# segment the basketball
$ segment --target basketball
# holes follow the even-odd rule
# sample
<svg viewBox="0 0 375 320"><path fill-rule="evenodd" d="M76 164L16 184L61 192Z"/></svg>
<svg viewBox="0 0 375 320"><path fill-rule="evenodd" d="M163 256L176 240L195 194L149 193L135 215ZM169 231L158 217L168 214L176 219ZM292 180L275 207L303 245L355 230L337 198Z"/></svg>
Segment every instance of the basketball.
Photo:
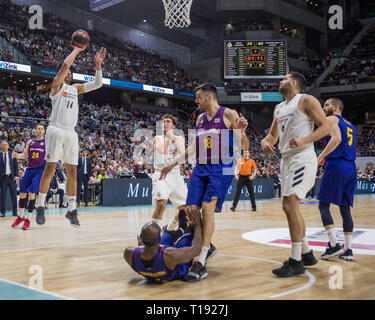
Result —
<svg viewBox="0 0 375 320"><path fill-rule="evenodd" d="M90 37L88 33L84 30L78 30L74 32L72 36L72 45L81 48L86 48L90 41Z"/></svg>

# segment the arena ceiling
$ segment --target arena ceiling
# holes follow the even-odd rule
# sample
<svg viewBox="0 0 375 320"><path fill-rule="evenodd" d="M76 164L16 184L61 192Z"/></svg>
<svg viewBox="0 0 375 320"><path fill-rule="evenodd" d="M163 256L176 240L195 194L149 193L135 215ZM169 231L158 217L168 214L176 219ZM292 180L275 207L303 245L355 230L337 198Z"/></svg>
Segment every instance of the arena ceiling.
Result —
<svg viewBox="0 0 375 320"><path fill-rule="evenodd" d="M189 28L180 29L178 28L170 29L164 26L165 12L162 0L127 0L97 12L90 10L90 0L58 0L58 1L101 17L129 27L158 37L173 42L192 48L201 44L208 36L206 30L215 25L221 27L224 22L238 22L249 17L249 11L217 11L216 6L217 0L193 0L191 11L191 24ZM265 13L261 11L251 11L251 18L264 17Z"/></svg>

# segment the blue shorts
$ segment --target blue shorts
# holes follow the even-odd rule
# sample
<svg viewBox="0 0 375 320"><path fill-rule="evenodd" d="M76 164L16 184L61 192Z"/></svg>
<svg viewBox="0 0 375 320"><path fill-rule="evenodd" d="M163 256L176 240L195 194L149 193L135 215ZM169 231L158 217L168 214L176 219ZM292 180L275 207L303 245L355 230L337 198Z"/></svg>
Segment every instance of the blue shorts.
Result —
<svg viewBox="0 0 375 320"><path fill-rule="evenodd" d="M193 233L189 233L185 234L178 240L176 244L174 244L172 237L169 233L170 232L165 232L162 236L161 241L161 245L171 246L176 248L180 248L187 247L191 246L193 241L194 235ZM174 270L176 279L182 279L188 273L190 268L192 264L192 260L190 262L177 265Z"/></svg>
<svg viewBox="0 0 375 320"><path fill-rule="evenodd" d="M224 166L220 164L208 164L204 165L197 165L194 169L189 185L187 199L187 205L195 205L202 208L202 202L211 202L213 198L218 198L217 202L215 212L221 212L224 201L234 176L233 174L223 174L223 170Z"/></svg>
<svg viewBox="0 0 375 320"><path fill-rule="evenodd" d="M43 172L45 167L44 163L41 167L35 168L30 168L26 169L25 173L20 183L20 193L31 193L36 194L39 190L40 183Z"/></svg>
<svg viewBox="0 0 375 320"><path fill-rule="evenodd" d="M324 173L320 186L318 198L321 202L337 204L338 206L345 205L353 206L354 195L357 179L356 165L354 161L349 161L342 159L337 159L333 160L328 160L325 166Z"/></svg>

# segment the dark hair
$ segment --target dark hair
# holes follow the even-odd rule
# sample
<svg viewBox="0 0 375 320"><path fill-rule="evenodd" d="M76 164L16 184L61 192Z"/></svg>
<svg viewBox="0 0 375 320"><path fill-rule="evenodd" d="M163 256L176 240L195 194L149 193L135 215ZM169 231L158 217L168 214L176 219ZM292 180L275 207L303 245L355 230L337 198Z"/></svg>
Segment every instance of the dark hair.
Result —
<svg viewBox="0 0 375 320"><path fill-rule="evenodd" d="M37 123L39 124L36 124L35 129L39 126L42 126L45 130L45 126L41 123Z"/></svg>
<svg viewBox="0 0 375 320"><path fill-rule="evenodd" d="M178 119L176 119L178 118L170 114L166 114L162 116L161 120L167 119L167 118L172 120L172 121L175 127L176 126L177 126Z"/></svg>
<svg viewBox="0 0 375 320"><path fill-rule="evenodd" d="M292 72L287 73L290 74L292 79L296 81L297 81L298 86L301 92L305 87L306 83L306 79L305 78L301 73L295 72L292 71Z"/></svg>
<svg viewBox="0 0 375 320"><path fill-rule="evenodd" d="M195 92L196 93L200 90L204 92L208 92L212 94L215 99L217 99L217 91L216 86L210 83L204 83L196 87Z"/></svg>
<svg viewBox="0 0 375 320"><path fill-rule="evenodd" d="M331 98L327 100L330 100L333 106L335 106L339 107L339 108L342 113L344 109L344 105L343 101L337 98Z"/></svg>

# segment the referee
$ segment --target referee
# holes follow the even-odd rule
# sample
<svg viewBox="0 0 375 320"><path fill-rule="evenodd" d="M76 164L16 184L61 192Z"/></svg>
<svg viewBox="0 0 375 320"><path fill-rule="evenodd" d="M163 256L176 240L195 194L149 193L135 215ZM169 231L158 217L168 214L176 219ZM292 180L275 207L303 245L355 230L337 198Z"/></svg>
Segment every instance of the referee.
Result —
<svg viewBox="0 0 375 320"><path fill-rule="evenodd" d="M250 154L248 150L243 152L243 158L239 159L236 165L235 170L235 178L238 182L237 183L236 193L234 198L233 205L231 208L232 211L235 211L237 205L240 197L241 191L246 184L248 192L250 196L252 207L252 211L256 211L256 206L254 194L252 181L255 177L257 172L257 167L254 160L250 158ZM238 167L240 167L239 176L238 173ZM253 168L253 173L251 172Z"/></svg>

